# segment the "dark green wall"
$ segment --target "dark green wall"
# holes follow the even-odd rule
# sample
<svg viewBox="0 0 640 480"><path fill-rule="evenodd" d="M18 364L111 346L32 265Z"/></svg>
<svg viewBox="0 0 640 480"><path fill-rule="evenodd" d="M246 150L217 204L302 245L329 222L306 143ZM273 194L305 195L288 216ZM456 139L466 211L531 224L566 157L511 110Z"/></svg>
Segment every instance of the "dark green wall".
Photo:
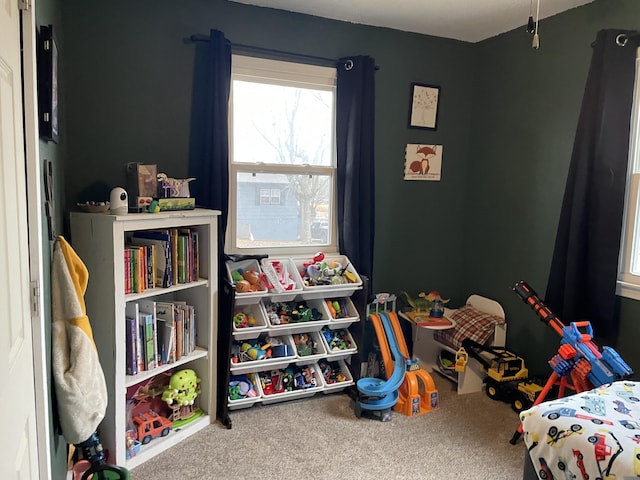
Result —
<svg viewBox="0 0 640 480"><path fill-rule="evenodd" d="M474 125L471 142L476 148L468 163L470 178L467 201L465 205L466 245L464 286L472 290L476 288L503 304L509 320L508 345L523 355L532 366L541 369L558 348L558 337L509 288L519 280L525 280L544 298L561 205L584 88L592 53L591 45L598 30L606 28L640 29L640 3L635 0L598 0L593 3L539 22L540 50L531 50L531 36L519 29L477 44ZM631 340L637 339L639 304L634 301L623 301L621 339L597 340L599 346L612 345L635 370L640 370L640 357Z"/></svg>
<svg viewBox="0 0 640 480"><path fill-rule="evenodd" d="M39 145L39 153L41 165L47 160L51 161L54 168L54 194L56 209L54 213L54 233L61 234L63 229L63 220L65 215L64 202L64 166L66 138L63 134L58 144L40 140ZM41 290L44 303L43 320L45 327L45 357L47 366L50 370L51 346L51 280L50 273L51 255L53 243L49 240L47 223L43 206L42 211L42 227L43 237L41 241L43 256L43 277L41 281ZM38 29L42 25L52 25L56 41L60 52L64 51L64 37L62 29L61 12L60 6L61 0L38 0L35 5L36 25ZM48 405L49 411L49 426L51 449L50 453L52 474L53 479L63 478L67 469L67 445L63 437L54 433L53 423L55 414L51 400ZM64 80L64 54L60 53L58 61L59 103L64 106L65 85ZM65 128L64 108L59 109L59 127L63 133ZM48 382L48 398L52 400L52 392L53 388L51 375L46 375ZM40 182L41 197L43 202L45 198L43 178Z"/></svg>
<svg viewBox="0 0 640 480"><path fill-rule="evenodd" d="M640 28L640 3L635 0L602 0L540 22L541 50L531 51L531 36L523 28L474 44L347 23L216 0L90 2L67 0L63 3L65 47L68 165L65 172L67 209L88 194L82 191L96 182L103 182L105 191L124 182L124 164L133 161L153 163L176 177L186 175L189 150L190 110L196 45L183 42L193 33L207 34L211 28L222 30L232 42L332 58L362 53L374 57L380 68L376 75L376 220L374 291L408 292L436 289L458 306L474 291L497 299L504 305L509 323L508 345L523 355L534 371L548 372L545 362L557 348L558 340L511 291L511 285L523 278L543 294L580 104L591 53L590 44L600 28ZM403 182L404 149L407 143L431 143L444 145L441 182ZM438 131L407 129L409 87L412 82L441 85ZM636 333L637 302L622 302L623 327ZM638 369L640 364L625 336L618 349Z"/></svg>

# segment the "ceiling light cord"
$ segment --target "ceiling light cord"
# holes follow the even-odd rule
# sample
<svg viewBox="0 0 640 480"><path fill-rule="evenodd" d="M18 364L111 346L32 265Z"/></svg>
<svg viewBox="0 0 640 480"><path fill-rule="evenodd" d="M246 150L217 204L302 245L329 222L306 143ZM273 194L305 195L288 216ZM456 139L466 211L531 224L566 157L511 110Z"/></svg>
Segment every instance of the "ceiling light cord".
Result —
<svg viewBox="0 0 640 480"><path fill-rule="evenodd" d="M535 50L539 49L540 44L539 39L538 30L539 18L539 14L540 0L537 0L536 16L535 27L535 31L533 37L532 44L532 48Z"/></svg>
<svg viewBox="0 0 640 480"><path fill-rule="evenodd" d="M530 8L528 20L526 30L527 33L533 34L535 29L534 25L533 12L533 0L530 0Z"/></svg>

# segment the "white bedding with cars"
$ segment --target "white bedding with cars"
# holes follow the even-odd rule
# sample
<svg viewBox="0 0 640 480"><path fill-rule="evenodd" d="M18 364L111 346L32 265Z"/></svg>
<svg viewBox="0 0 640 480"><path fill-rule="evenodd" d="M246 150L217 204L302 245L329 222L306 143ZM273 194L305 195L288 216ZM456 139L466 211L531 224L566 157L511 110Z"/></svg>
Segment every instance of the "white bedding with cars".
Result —
<svg viewBox="0 0 640 480"><path fill-rule="evenodd" d="M522 412L520 416L522 423L525 443L538 477L544 479L617 480L640 477L640 383L626 380L603 385L594 389L555 400L549 400Z"/></svg>

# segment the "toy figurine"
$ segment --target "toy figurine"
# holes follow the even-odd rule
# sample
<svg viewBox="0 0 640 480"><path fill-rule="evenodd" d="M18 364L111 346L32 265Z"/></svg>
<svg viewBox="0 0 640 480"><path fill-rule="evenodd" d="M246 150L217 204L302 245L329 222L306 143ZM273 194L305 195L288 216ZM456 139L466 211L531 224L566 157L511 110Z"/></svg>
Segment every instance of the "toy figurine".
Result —
<svg viewBox="0 0 640 480"><path fill-rule="evenodd" d="M173 198L177 197L190 198L189 183L197 178L193 177L184 179L176 179L168 177L165 173L157 173L157 181L162 182L162 186L166 198Z"/></svg>
<svg viewBox="0 0 640 480"><path fill-rule="evenodd" d="M178 405L193 405L199 393L199 386L200 380L196 375L194 371L189 369L185 369L177 372L172 375L169 384L163 393L162 398L169 406L175 403Z"/></svg>

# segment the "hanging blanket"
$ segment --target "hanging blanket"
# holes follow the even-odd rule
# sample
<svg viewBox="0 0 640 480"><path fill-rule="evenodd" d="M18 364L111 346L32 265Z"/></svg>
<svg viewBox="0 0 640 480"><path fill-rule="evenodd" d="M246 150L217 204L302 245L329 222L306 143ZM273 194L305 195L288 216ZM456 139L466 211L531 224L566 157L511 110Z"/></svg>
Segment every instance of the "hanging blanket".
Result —
<svg viewBox="0 0 640 480"><path fill-rule="evenodd" d="M63 435L68 443L77 444L87 440L96 430L105 413L107 402L107 391L104 376L93 339L90 323L86 313L84 298L88 281L88 272L86 266L63 237L58 237L55 243L52 261L52 363L53 374L58 404L58 413Z"/></svg>

